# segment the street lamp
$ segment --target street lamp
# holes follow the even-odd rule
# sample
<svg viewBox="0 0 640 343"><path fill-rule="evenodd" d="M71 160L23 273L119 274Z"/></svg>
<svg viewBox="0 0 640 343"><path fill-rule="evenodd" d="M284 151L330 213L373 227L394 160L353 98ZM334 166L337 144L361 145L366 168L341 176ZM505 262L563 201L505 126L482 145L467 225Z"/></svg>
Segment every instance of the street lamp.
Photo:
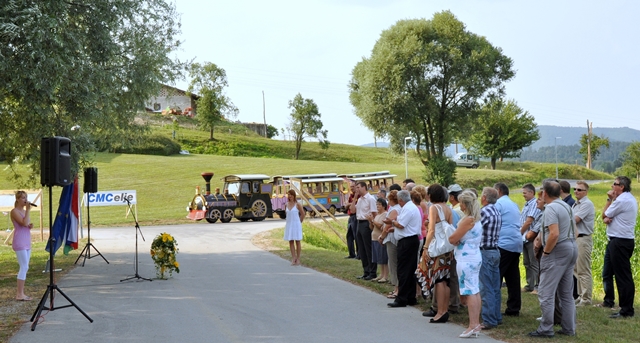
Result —
<svg viewBox="0 0 640 343"><path fill-rule="evenodd" d="M558 168L557 151L557 140L563 138L561 137L555 137L555 155L556 169L556 180L558 180Z"/></svg>
<svg viewBox="0 0 640 343"><path fill-rule="evenodd" d="M405 179L408 179L408 168L407 151L407 143L408 139L410 142L411 138L412 137L405 137L404 140L404 144L405 162Z"/></svg>

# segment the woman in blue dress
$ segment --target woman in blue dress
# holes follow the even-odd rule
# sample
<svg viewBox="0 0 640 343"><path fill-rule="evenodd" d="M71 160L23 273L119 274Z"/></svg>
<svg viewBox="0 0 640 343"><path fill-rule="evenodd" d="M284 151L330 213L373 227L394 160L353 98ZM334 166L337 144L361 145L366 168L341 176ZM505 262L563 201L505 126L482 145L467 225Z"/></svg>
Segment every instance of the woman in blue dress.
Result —
<svg viewBox="0 0 640 343"><path fill-rule="evenodd" d="M289 242L292 259L291 265L300 265L301 244L302 236L302 223L305 217L305 212L301 204L297 202L296 193L293 189L287 192L286 215L286 221L284 233L284 240L290 241Z"/></svg>
<svg viewBox="0 0 640 343"><path fill-rule="evenodd" d="M454 255L457 262L457 269L459 278L460 294L463 302L465 302L468 308L469 318L469 327L458 337L467 338L473 336L477 337L481 329L480 322L481 299L479 292L479 274L482 261L480 246L482 235L482 228L480 212L480 207L476 194L468 190L464 190L457 198L460 203L460 207L464 214L458 223L458 227L449 238L450 243L455 246Z"/></svg>

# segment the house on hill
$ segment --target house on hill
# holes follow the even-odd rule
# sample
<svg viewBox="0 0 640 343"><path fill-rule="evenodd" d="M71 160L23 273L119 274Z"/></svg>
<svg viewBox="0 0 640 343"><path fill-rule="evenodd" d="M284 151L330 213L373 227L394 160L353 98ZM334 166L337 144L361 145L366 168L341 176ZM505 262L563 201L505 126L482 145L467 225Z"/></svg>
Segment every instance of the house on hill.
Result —
<svg viewBox="0 0 640 343"><path fill-rule="evenodd" d="M196 101L200 97L194 94L188 95L186 91L170 86L163 84L158 95L149 99L146 103L146 109L148 112L168 114L174 114L187 115L192 117L196 115Z"/></svg>

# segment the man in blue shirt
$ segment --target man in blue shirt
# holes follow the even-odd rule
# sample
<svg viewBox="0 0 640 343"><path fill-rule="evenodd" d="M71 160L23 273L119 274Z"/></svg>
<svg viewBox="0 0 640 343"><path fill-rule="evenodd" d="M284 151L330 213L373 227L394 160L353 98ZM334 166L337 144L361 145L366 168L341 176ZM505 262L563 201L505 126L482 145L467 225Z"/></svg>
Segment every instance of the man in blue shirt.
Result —
<svg viewBox="0 0 640 343"><path fill-rule="evenodd" d="M498 199L495 206L501 216L501 225L498 243L500 254L500 278L504 280L506 284L508 293L507 304L504 315L511 316L519 316L521 305L519 260L523 248L522 239L520 232L520 212L518 206L509 197L509 189L507 185L503 183L497 183L493 186L498 192ZM503 320L500 317L499 321Z"/></svg>

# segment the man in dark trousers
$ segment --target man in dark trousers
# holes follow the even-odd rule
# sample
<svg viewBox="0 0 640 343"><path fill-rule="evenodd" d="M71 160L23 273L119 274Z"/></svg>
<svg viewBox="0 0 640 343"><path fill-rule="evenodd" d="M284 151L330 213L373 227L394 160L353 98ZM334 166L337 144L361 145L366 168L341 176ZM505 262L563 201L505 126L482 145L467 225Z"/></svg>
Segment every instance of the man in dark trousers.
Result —
<svg viewBox="0 0 640 343"><path fill-rule="evenodd" d="M611 189L607 194L608 198L602 214L603 222L607 225L606 232L609 239L605 252L602 275L605 294L603 306L614 307L614 292L613 285L615 277L619 299L620 311L610 316L611 318L634 317L634 303L635 287L630 262L634 249L635 234L634 230L638 211L638 204L635 198L631 193L631 180L624 176L620 176L615 179Z"/></svg>
<svg viewBox="0 0 640 343"><path fill-rule="evenodd" d="M363 269L363 275L358 277L359 279L370 280L376 278L377 274L377 264L372 262L372 253L371 234L372 230L370 227L369 216L375 217L377 214L376 198L368 192L366 183L362 181L356 183L355 189L356 193L359 197L356 204L357 232L356 238L359 249L359 254Z"/></svg>
<svg viewBox="0 0 640 343"><path fill-rule="evenodd" d="M355 183L351 181L350 186L350 193L348 203L344 205L347 209L347 214L349 215L347 231L346 236L349 255L344 258L350 259L354 259L359 258L358 251L356 236L357 236L357 228L356 209L355 205L357 200L357 197L355 193Z"/></svg>

